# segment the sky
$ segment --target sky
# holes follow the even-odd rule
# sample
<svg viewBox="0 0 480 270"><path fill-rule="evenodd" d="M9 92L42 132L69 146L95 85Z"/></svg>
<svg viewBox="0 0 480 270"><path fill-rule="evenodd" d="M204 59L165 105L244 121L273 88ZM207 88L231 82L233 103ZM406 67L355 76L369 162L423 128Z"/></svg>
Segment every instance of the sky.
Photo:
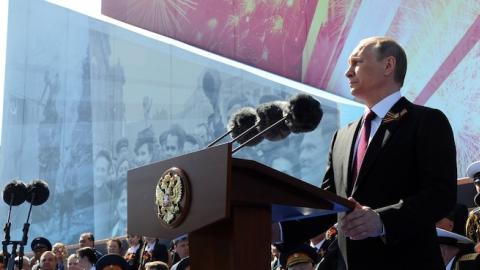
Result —
<svg viewBox="0 0 480 270"><path fill-rule="evenodd" d="M8 6L9 0L0 0L0 147L1 145L1 133L3 124L3 107L4 89L5 71L6 49L7 38L8 18ZM89 15L100 15L101 11L101 0L44 0L54 4L65 7L84 14Z"/></svg>

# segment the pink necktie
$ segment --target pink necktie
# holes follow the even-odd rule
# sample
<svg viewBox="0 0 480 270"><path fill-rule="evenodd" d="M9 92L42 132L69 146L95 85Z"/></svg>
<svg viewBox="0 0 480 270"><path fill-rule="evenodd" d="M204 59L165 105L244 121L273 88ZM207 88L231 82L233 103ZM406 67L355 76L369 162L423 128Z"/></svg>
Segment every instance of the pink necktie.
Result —
<svg viewBox="0 0 480 270"><path fill-rule="evenodd" d="M370 133L371 125L371 120L373 120L376 116L376 114L372 111L370 109L364 117L364 121L360 132L360 136L357 150L356 155L356 157L353 168L353 183L355 183L356 179L358 176L364 157L367 150Z"/></svg>

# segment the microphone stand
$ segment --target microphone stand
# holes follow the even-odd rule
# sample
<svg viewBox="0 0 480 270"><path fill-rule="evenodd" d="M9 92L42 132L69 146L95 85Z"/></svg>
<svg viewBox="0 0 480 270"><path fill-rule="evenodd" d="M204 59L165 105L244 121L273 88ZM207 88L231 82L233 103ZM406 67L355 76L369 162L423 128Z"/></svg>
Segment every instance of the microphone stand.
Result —
<svg viewBox="0 0 480 270"><path fill-rule="evenodd" d="M19 246L19 250L18 255L19 258L18 263L18 269L22 269L23 265L24 247L28 241L28 233L30 225L29 220L31 213L32 207L31 203L29 209L26 222L24 223L22 241L14 241L10 240L10 229L11 225L10 220L11 214L12 204L10 204L7 223L6 222L4 230L5 234L5 239L6 240L2 241L5 265L7 270L14 270L15 258L14 256L17 254L17 246ZM12 252L8 254L8 245L12 245ZM32 202L34 201L35 193L32 193ZM13 203L13 195L11 201Z"/></svg>
<svg viewBox="0 0 480 270"><path fill-rule="evenodd" d="M257 122L257 123L250 127L246 130L240 134L236 137L232 139L229 143L233 143L235 141L239 138L243 137L244 135L260 125L260 121ZM230 130L226 132L218 138L216 139L208 145L205 147L208 148L214 145L219 141L224 138L232 132L233 132L233 129Z"/></svg>
<svg viewBox="0 0 480 270"><path fill-rule="evenodd" d="M8 252L8 246L10 243L10 235L11 221L10 223L12 207L14 196L12 196L11 201L11 202L9 205L9 209L7 221L4 227L4 241L2 241L2 249L4 257L4 265L8 265L10 255Z"/></svg>
<svg viewBox="0 0 480 270"><path fill-rule="evenodd" d="M222 135L216 139L206 146L206 148L209 148L214 145L219 141L224 138L228 135L233 131L233 130L233 129L226 132Z"/></svg>

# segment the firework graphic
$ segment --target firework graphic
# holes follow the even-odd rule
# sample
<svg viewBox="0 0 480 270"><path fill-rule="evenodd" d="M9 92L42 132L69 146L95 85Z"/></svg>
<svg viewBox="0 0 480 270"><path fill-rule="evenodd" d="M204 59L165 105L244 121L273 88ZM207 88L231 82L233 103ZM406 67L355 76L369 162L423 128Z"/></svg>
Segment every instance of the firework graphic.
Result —
<svg viewBox="0 0 480 270"><path fill-rule="evenodd" d="M197 2L190 0L140 0L138 1L131 1L128 8L127 17L137 24L144 25L149 25L152 29L147 29L155 32L169 36L175 36L183 31L184 22L188 25L190 24L188 13L190 11L196 10L197 6Z"/></svg>
<svg viewBox="0 0 480 270"><path fill-rule="evenodd" d="M408 69L405 84L402 88L402 94L415 103L441 109L447 116L452 124L457 145L459 176L464 176L465 168L472 162L480 158L480 124L472 124L478 122L478 85L480 65L480 1L451 1L447 0L429 1L404 0L384 1L330 0L325 1L311 0L200 0L167 1L153 1L139 0L129 8L127 3L134 0L102 0L102 4L109 4L111 8L104 9L108 15L149 30L168 35L179 40L250 65L308 84L344 97L351 98L350 89L344 75L349 54L361 39L370 36L390 36L400 42L408 55ZM119 16L120 3L124 3L124 13L133 13L126 19Z"/></svg>

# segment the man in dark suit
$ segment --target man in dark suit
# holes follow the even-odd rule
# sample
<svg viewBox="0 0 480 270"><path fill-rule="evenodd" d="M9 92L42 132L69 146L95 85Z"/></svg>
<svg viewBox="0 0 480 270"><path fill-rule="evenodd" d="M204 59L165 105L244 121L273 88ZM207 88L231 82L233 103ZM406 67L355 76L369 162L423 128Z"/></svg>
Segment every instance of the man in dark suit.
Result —
<svg viewBox="0 0 480 270"><path fill-rule="evenodd" d="M342 213L335 217L320 217L299 221L282 222L283 239L287 243L300 242L326 229L338 220L339 225L338 238L339 253L337 269L390 269L445 269L437 241L435 223L449 213L456 201L456 153L452 130L445 115L437 110L413 104L399 94L406 74L407 62L404 50L392 39L381 37L375 37L362 40L349 57L349 66L346 72L352 95L366 105L366 114L360 119L337 131L331 145L328 165L322 188L355 202L356 206L350 213ZM396 206L382 212L373 210L390 205Z"/></svg>
<svg viewBox="0 0 480 270"><path fill-rule="evenodd" d="M141 251L142 255L140 259L140 269L145 269L145 265L150 262L156 261L160 261L168 263L169 258L169 254L166 245L162 244L158 239L151 237L144 237L144 244Z"/></svg>

